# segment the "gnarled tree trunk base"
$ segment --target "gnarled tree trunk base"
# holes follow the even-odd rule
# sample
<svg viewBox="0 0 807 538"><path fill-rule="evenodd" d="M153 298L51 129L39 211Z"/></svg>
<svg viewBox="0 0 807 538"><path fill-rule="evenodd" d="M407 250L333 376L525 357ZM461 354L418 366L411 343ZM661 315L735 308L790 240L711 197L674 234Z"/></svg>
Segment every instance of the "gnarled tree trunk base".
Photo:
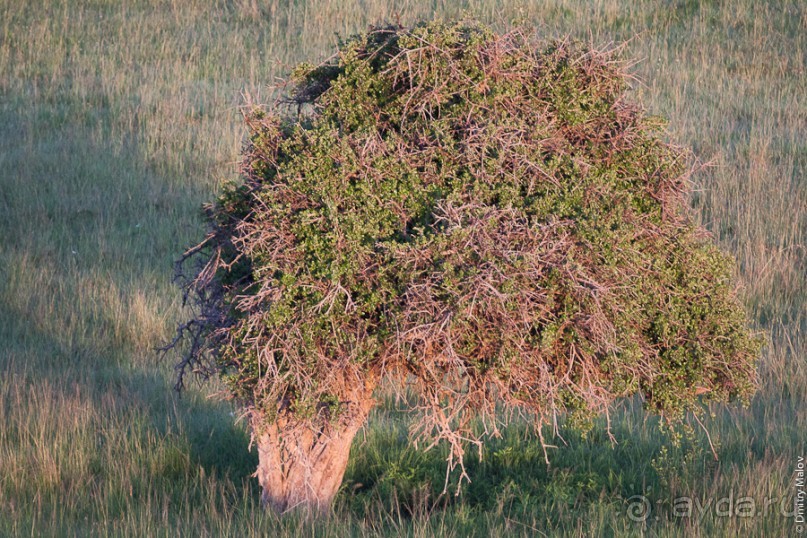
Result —
<svg viewBox="0 0 807 538"><path fill-rule="evenodd" d="M280 514L299 509L322 514L328 512L341 485L346 468L353 439L366 420L373 403L369 398L347 417L319 426L289 418L270 424L259 423L259 419L253 419L253 430L259 456L259 463L256 475L263 489L262 504Z"/></svg>

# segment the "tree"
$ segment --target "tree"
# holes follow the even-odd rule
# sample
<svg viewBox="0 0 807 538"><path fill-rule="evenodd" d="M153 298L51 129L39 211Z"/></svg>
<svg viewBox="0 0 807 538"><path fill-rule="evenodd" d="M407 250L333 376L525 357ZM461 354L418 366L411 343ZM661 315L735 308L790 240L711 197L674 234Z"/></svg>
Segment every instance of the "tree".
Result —
<svg viewBox="0 0 807 538"><path fill-rule="evenodd" d="M259 476L265 503L280 513L301 506L327 511L340 485L353 439L374 406L373 393L383 379L406 383L418 393L413 438L447 442L450 468L461 464L465 449L496 433L508 409L531 415L543 443L542 427L563 413L581 422L607 411L614 400L641 392L647 407L673 422L700 409L703 402L747 401L754 391L758 342L748 331L744 312L735 296L731 264L687 212L690 153L663 141L663 121L648 115L627 96L629 77L615 55L567 41L538 41L520 29L501 35L477 23L377 27L342 44L336 57L318 66L306 64L295 69L284 99L267 108L253 107L245 116L249 130L240 183L227 186L205 213L210 231L203 242L186 253L179 267L193 267L183 289L196 307L174 343L187 342L177 369L180 389L188 372L221 376L234 400L245 412L259 450Z"/></svg>

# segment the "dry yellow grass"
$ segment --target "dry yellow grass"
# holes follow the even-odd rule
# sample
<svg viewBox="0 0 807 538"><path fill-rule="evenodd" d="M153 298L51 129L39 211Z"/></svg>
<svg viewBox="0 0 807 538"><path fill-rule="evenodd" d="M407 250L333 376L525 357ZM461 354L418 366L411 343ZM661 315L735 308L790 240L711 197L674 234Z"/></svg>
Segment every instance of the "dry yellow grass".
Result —
<svg viewBox="0 0 807 538"><path fill-rule="evenodd" d="M646 0L625 5L615 1L510 1L258 0L101 2L58 0L0 1L0 341L0 535L174 535L179 526L188 534L372 535L377 532L415 535L521 534L618 535L737 534L775 536L790 533L794 521L775 513L752 518L718 517L713 511L699 519L672 518L668 503L679 494L704 500L727 496L780 497L794 494L791 467L807 447L807 308L807 180L807 10L802 2L711 2ZM630 404L615 419L616 449L596 435L586 440L568 436L571 446L558 452L549 471L542 463L539 444L514 427L475 470L477 478L465 495L427 517L406 515L406 506L428 508L417 496L443 467L440 456L415 452L398 440L407 425L390 404L374 418L365 443L358 443L336 515L328 525L276 520L260 512L251 473L255 456L246 451L248 440L226 406L206 399L211 387L178 399L171 392L171 365L155 363L152 345L165 339L179 315L178 295L170 283L172 260L201 233L198 208L224 179L232 179L244 132L238 112L242 92L267 100L267 85L298 61L327 57L337 38L382 20L460 16L464 10L497 26L525 20L551 36L568 32L598 44L629 39L626 54L638 59L636 92L652 111L671 118L670 139L694 147L700 158L713 164L698 174L693 205L700 219L737 258L744 299L757 326L771 334L762 365L763 388L749 409L718 409L708 424L722 461L671 453L665 474L656 427ZM644 525L629 520L621 498L647 493L660 507Z"/></svg>

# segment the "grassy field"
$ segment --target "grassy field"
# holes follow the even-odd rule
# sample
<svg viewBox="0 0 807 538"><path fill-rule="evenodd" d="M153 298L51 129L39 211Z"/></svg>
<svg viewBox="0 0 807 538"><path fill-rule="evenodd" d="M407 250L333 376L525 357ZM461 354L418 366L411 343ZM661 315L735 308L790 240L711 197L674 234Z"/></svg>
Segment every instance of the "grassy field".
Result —
<svg viewBox="0 0 807 538"><path fill-rule="evenodd" d="M621 4L615 1L404 0L138 0L0 0L0 535L281 536L520 536L564 535L597 536L787 536L796 532L793 516L794 467L807 448L807 7L801 2L650 0ZM248 435L225 403L211 398L216 386L196 387L179 397L172 390L172 365L157 362L153 348L169 336L181 312L178 290L171 285L172 261L202 233L199 205L234 174L244 131L238 109L246 92L258 101L268 99L268 85L298 61L329 56L338 38L382 20L457 17L465 11L502 29L514 20L533 24L545 36L572 34L598 45L627 40L626 57L635 58L636 95L651 111L671 118L669 137L713 164L697 174L692 202L701 220L736 258L742 293L756 327L768 334L761 364L761 390L749 408L717 408L706 424L720 460L715 461L703 432L681 448L672 447L637 402L625 402L612 420L618 444L612 447L601 425L586 438L564 431L568 445L553 451L547 469L539 443L524 425L514 425L469 467L472 481L459 497L441 495L445 464L439 451L423 453L407 446L407 414L391 401L380 407L354 448L344 487L329 522L279 518L261 511ZM683 516L679 497L691 498L692 514Z"/></svg>

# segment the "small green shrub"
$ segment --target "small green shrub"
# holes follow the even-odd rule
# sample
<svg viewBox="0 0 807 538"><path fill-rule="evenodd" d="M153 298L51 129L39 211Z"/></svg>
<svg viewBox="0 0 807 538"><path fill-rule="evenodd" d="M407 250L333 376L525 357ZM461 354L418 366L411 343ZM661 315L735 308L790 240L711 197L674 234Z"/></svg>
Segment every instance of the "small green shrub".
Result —
<svg viewBox="0 0 807 538"><path fill-rule="evenodd" d="M271 423L282 431L305 423L319 431L353 414L384 378L405 382L417 393L415 438L447 440L453 463L461 462L464 449L496 430L504 408L526 412L539 427L566 412L583 424L621 397L641 392L648 407L674 421L709 401L747 400L753 392L759 345L746 328L745 315L735 296L731 262L688 215L686 197L690 158L687 152L664 141L663 121L648 115L630 99L624 65L610 52L593 50L569 41L538 42L519 29L500 36L480 24L464 23L375 28L342 44L338 56L319 66L298 66L284 101L247 113L250 136L244 154L242 184L229 186L206 212L210 235L186 256L199 262L185 286L198 308L181 333L192 336L179 367L179 385L188 369L222 375L233 397L252 418L253 427ZM486 428L471 428L472 417L481 417Z"/></svg>

